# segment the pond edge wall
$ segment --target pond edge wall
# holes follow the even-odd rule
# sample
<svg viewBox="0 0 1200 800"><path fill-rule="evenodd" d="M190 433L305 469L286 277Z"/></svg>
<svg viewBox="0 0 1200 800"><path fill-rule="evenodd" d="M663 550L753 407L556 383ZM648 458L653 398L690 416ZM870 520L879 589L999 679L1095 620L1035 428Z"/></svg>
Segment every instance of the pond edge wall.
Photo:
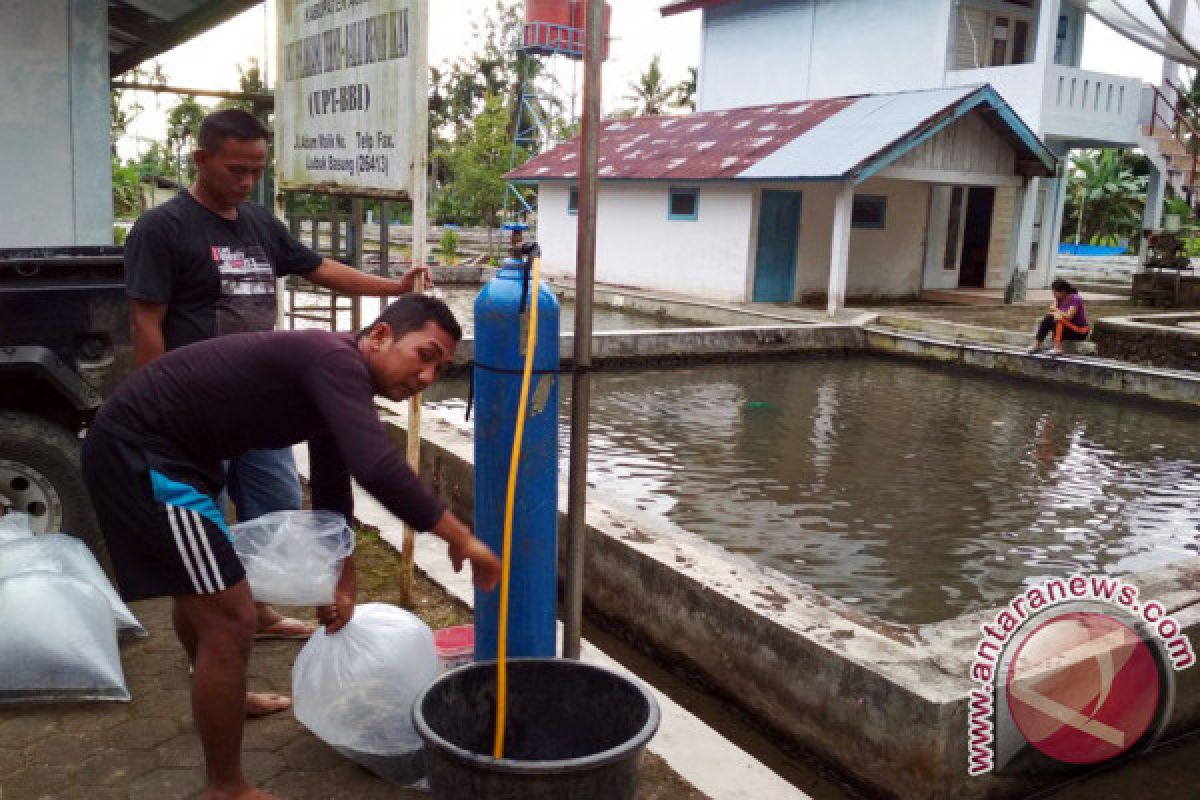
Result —
<svg viewBox="0 0 1200 800"><path fill-rule="evenodd" d="M774 731L825 758L853 779L889 796L912 798L972 798L1017 797L1064 779L1036 764L978 778L966 775L968 670L980 636L978 625L995 612L984 612L926 626L896 625L862 613L798 581L723 550L659 518L620 506L595 489L589 492L586 597L588 611L616 625L667 661L682 662ZM964 346L923 338L835 324L759 329L715 329L597 334L597 361L613 365L655 363L674 358L727 359L761 355L764 342L775 357L848 352L881 353L961 365L1195 405L1200 402L1197 379L1163 372L1032 357L994 348ZM454 511L470 521L473 515L473 446L469 429L429 413L423 426L422 473ZM1200 595L1192 587L1200 584L1200 558L1130 579L1167 606L1194 641L1200 632ZM1200 721L1200 670L1180 673L1170 732L1186 729ZM406 437L401 404L386 420L401 447ZM560 490L560 531L565 531L565 490Z"/></svg>

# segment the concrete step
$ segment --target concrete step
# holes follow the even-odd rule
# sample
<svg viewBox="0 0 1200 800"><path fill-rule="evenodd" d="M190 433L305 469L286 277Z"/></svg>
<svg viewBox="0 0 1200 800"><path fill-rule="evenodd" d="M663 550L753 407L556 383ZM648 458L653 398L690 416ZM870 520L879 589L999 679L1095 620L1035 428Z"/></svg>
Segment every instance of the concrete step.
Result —
<svg viewBox="0 0 1200 800"><path fill-rule="evenodd" d="M1161 137L1156 135L1152 139L1158 147L1159 152L1165 156L1186 155L1191 155L1183 143L1171 136L1165 136Z"/></svg>
<svg viewBox="0 0 1200 800"><path fill-rule="evenodd" d="M975 291L959 289L951 290L923 290L920 295L920 300L927 302L966 305L999 305L1003 303L1003 296L995 293L988 293L983 290Z"/></svg>
<svg viewBox="0 0 1200 800"><path fill-rule="evenodd" d="M976 344L983 343L1024 349L1032 345L1034 321L1031 317L1030 332L1026 333L926 318L883 314L873 324L911 333L921 333L962 344L972 343ZM1090 341L1077 342L1063 342L1066 354L1083 355L1096 355L1096 346Z"/></svg>
<svg viewBox="0 0 1200 800"><path fill-rule="evenodd" d="M1189 174L1195 169L1200 169L1200 156L1194 156L1191 154L1170 154L1163 156L1167 162L1169 171L1178 171L1185 175Z"/></svg>

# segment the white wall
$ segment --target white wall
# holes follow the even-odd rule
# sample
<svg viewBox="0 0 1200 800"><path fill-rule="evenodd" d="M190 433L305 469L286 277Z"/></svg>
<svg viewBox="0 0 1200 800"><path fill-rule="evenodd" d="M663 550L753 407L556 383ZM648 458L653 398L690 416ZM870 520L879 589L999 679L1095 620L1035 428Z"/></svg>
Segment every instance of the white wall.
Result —
<svg viewBox="0 0 1200 800"><path fill-rule="evenodd" d="M735 303L748 300L752 280L757 228L757 198L764 186L703 185L700 189L699 220L692 222L667 220L667 184L601 184L596 280L606 283L675 292ZM848 289L849 295L906 296L919 292L930 191L927 184L875 178L858 187L858 194L885 195L888 199L885 229L852 229ZM771 184L768 188L803 192L802 220L798 246L796 277L797 296L825 292L828 282L835 185L822 183ZM574 274L577 217L566 213L568 190L565 184L547 183L540 186L537 240L542 245L545 269L552 274Z"/></svg>
<svg viewBox="0 0 1200 800"><path fill-rule="evenodd" d="M856 188L855 194L887 196L886 224L884 229L852 228L850 240L847 294L851 296L906 296L918 293L921 287L930 194L929 184L878 178L873 178ZM828 286L834 202L838 186L829 182L789 186L804 193L802 223L797 264L797 295L824 294Z"/></svg>
<svg viewBox="0 0 1200 800"><path fill-rule="evenodd" d="M698 102L699 111L804 99L941 86L945 68L950 0L748 0L704 11L703 51Z"/></svg>
<svg viewBox="0 0 1200 800"><path fill-rule="evenodd" d="M683 293L718 300L736 302L746 299L754 194L750 187L722 185L700 185L697 221L668 220L668 183L601 183L598 213L596 280L604 283ZM542 183L539 189L538 240L542 247L544 267L552 274L574 274L578 217L567 213L568 186L564 183ZM687 184L670 184L687 189Z"/></svg>
<svg viewBox="0 0 1200 800"><path fill-rule="evenodd" d="M988 82L1021 119L1034 131L1039 130L1043 108L1043 96L1046 86L1045 65L1037 63L952 71L945 74L946 86L972 86Z"/></svg>
<svg viewBox="0 0 1200 800"><path fill-rule="evenodd" d="M99 0L0 0L0 143L0 186L0 247L105 244L112 242L111 177L109 154L107 5Z"/></svg>
<svg viewBox="0 0 1200 800"><path fill-rule="evenodd" d="M814 26L809 97L819 98L869 92L884 92L940 86L945 72L949 39L949 3L944 0L855 0L851 2L819 2Z"/></svg>

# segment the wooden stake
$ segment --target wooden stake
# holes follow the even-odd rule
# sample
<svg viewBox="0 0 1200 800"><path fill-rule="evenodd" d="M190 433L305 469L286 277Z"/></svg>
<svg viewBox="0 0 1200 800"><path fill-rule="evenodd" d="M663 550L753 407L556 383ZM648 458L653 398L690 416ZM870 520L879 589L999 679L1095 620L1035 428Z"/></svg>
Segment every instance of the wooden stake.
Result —
<svg viewBox="0 0 1200 800"><path fill-rule="evenodd" d="M427 147L428 109L426 90L417 91L414 111L416 122L413 127L414 142L420 142L414 149L411 180L412 230L411 263L413 268L425 265L427 222L428 151ZM414 599L415 567L415 531L404 525L401 559L400 599L403 607L412 608ZM420 429L422 396L418 394L409 399L407 459L414 472L419 472L421 437ZM417 29L422 33L416 39L413 55L419 77L428 75L428 3L418 3L417 8ZM418 279L413 291L421 292L425 290L424 279ZM424 88L423 78L418 78L418 85Z"/></svg>
<svg viewBox="0 0 1200 800"><path fill-rule="evenodd" d="M415 562L415 530L406 523L403 527L403 536L401 553L400 606L411 609L414 604ZM417 394L408 399L408 418L406 458L413 471L419 474L420 466L421 432L420 433L422 394ZM424 291L424 280L419 278L413 290L418 292Z"/></svg>

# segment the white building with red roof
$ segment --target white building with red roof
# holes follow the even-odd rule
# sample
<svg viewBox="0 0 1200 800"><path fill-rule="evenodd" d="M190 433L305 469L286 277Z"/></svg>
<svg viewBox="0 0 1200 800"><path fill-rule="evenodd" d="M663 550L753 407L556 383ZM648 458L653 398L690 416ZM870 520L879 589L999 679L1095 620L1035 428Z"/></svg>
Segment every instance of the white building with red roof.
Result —
<svg viewBox="0 0 1200 800"><path fill-rule="evenodd" d="M1015 199L1031 177L1054 175L1055 158L990 87L982 86L797 101L692 114L604 121L600 136L597 279L611 284L684 293L717 300L775 302L825 298L834 311L850 296L891 297L914 296L926 288L947 286L946 273L977 270L980 286L1004 286L1012 270L1012 226L993 225L995 190L1008 189ZM575 138L529 161L509 175L510 180L538 185L538 236L548 271L572 274L575 258L579 141ZM954 203L966 209L941 236L927 224L931 214ZM987 205L965 203L964 185L992 188ZM957 252L962 242L964 257L946 268L945 252ZM998 212L1013 216L1013 206Z"/></svg>
<svg viewBox="0 0 1200 800"><path fill-rule="evenodd" d="M609 121L602 132L597 277L608 282L725 300L785 302L824 296L836 310L847 296L900 297L936 292L1048 285L1053 278L1066 184L1061 175L1063 156L1076 147L1139 147L1153 164L1144 227L1157 227L1165 186L1183 190L1196 180L1195 160L1171 137L1170 95L1133 77L1081 70L1085 0L674 0L661 7L664 15L698 11L703 18L696 115ZM510 177L539 187L538 233L550 270L572 273L575 255L572 203L577 142L571 141L533 159Z"/></svg>

